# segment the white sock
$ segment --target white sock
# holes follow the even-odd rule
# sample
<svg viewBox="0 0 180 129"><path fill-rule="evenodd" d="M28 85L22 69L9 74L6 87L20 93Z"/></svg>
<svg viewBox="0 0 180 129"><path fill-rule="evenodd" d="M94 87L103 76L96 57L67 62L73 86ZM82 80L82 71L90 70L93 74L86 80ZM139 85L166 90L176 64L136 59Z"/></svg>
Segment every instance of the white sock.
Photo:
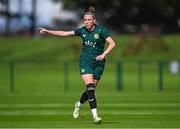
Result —
<svg viewBox="0 0 180 129"><path fill-rule="evenodd" d="M94 108L92 109L91 109L93 117L94 118L99 115L97 115L97 110L98 109Z"/></svg>
<svg viewBox="0 0 180 129"><path fill-rule="evenodd" d="M77 104L79 108L83 105L79 102L81 101L78 101Z"/></svg>

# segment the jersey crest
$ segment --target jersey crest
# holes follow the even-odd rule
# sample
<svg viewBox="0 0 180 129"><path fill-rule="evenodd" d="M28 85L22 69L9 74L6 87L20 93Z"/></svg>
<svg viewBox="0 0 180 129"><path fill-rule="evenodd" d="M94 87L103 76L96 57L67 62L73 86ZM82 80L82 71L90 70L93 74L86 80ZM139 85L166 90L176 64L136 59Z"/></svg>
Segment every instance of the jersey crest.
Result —
<svg viewBox="0 0 180 129"><path fill-rule="evenodd" d="M97 39L99 38L99 34L95 33L97 34L94 34L94 38Z"/></svg>

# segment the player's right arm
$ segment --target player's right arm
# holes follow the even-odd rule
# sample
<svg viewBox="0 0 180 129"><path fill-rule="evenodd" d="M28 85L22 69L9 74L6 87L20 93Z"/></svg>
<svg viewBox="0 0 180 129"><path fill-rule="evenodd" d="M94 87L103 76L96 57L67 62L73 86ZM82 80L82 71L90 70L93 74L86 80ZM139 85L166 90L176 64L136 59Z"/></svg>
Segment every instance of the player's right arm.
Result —
<svg viewBox="0 0 180 129"><path fill-rule="evenodd" d="M68 36L75 35L74 31L58 31L50 30L43 28L38 28L41 34L47 34L59 36Z"/></svg>

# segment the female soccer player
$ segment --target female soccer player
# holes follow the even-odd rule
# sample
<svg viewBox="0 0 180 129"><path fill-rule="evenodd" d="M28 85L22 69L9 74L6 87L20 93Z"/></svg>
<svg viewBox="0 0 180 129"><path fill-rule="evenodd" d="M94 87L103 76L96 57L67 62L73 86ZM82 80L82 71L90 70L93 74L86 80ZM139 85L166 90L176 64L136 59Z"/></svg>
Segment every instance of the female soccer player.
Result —
<svg viewBox="0 0 180 129"><path fill-rule="evenodd" d="M81 37L83 42L82 51L80 57L79 63L81 76L84 83L87 87L86 92L85 90L80 98L80 100L75 103L75 108L73 114L73 118L78 118L80 113L80 109L83 104L87 101L89 102L89 105L91 109L93 117L95 123L100 123L102 120L102 118L98 117L97 110L97 104L95 94L95 89L103 73L105 65L105 56L115 47L115 43L112 38L109 32L102 26L96 24L95 21L95 9L91 6L88 11L85 12L84 17L84 25L86 26L83 26L72 31L58 31L48 30L44 28L39 28L41 34L45 34L45 33L53 35L62 36L67 36L76 35ZM104 51L105 43L107 41L108 45L106 49Z"/></svg>

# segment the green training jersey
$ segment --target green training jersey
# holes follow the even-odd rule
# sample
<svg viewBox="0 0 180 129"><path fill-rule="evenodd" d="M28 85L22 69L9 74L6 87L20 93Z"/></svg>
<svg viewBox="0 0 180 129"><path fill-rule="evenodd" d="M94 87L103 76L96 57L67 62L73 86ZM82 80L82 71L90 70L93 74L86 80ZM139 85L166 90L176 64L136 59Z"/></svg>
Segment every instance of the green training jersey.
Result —
<svg viewBox="0 0 180 129"><path fill-rule="evenodd" d="M103 53L105 45L106 39L107 38L110 36L111 36L109 32L102 26L98 25L95 24L95 27L93 31L90 31L84 26L80 28L74 30L75 35L80 36L82 38L83 42L81 57L81 58L85 58L89 60L95 60L97 56Z"/></svg>

